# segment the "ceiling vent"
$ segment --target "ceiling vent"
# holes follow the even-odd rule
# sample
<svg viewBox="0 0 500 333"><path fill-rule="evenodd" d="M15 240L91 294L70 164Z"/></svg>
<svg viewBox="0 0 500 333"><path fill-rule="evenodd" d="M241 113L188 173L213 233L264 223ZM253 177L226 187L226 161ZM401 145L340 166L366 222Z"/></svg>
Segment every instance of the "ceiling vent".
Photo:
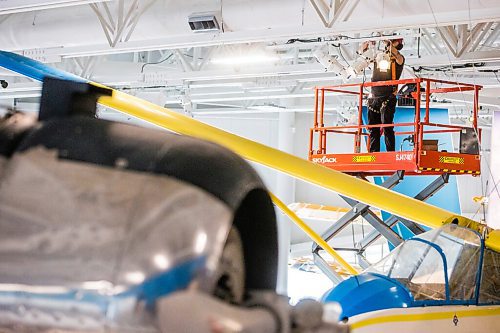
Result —
<svg viewBox="0 0 500 333"><path fill-rule="evenodd" d="M197 32L205 32L216 31L220 30L218 22L216 16L212 13L197 13L189 16L188 21L190 27L192 31Z"/></svg>

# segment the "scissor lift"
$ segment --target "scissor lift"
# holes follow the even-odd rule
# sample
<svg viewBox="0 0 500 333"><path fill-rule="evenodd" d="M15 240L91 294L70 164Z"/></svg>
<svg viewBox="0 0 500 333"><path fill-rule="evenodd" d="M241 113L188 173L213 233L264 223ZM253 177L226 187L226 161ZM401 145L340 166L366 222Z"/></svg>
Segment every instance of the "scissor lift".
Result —
<svg viewBox="0 0 500 333"><path fill-rule="evenodd" d="M314 126L310 131L309 160L327 167L365 179L370 176L390 176L380 186L391 189L403 180L405 175L438 175L436 179L415 196L416 199L424 201L441 189L448 181L449 175L472 175L476 176L480 174L480 154L479 150L480 130L477 123L478 109L478 93L482 87L477 85L423 78L348 84L315 88L315 101ZM342 198L353 208L322 234L324 241L329 241L358 217L362 217L375 229L351 248L336 250L354 251L359 259L359 263L363 268L369 265L364 256L365 249L381 236L385 237L394 247L398 245L404 240L391 228L398 222L400 222L416 235L424 231L417 223L393 215L384 221L366 205L349 198ZM369 95L364 90L373 86L391 85L413 84L416 90L405 98L410 100L415 109L414 122L377 125L363 125L363 103ZM472 122L472 127L434 123L430 122L430 95L435 93L462 92L474 91ZM325 97L329 93L354 95L358 100L358 120L356 125L342 126L325 126ZM395 131L395 136L402 135L411 137L414 143L413 150L388 152L362 152L362 140L365 139L366 147L370 146L368 129L376 128L397 127L410 130ZM440 151L436 148L423 144L427 134L450 133L461 133L460 152ZM336 153L327 151L327 137L334 135L354 135L354 148L352 153ZM333 282L338 282L342 279L330 266L320 254L321 247L314 242L312 250L315 262ZM422 120L420 111L423 104L426 112Z"/></svg>

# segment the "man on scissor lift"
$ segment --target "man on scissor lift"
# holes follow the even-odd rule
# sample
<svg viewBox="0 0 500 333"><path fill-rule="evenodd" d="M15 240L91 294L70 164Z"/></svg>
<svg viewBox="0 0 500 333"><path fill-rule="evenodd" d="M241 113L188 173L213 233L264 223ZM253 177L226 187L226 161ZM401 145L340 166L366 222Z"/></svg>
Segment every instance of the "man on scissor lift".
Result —
<svg viewBox="0 0 500 333"><path fill-rule="evenodd" d="M392 124L397 103L396 96L398 89L398 85L387 85L385 86L375 86L371 88L371 95L368 101L368 125L387 124ZM372 82L394 80L398 80L402 72L405 60L404 56L398 52L403 48L403 39L393 39L395 40L385 42L387 53L381 53L374 62L374 67L372 77ZM380 146L381 128L377 127L369 128L370 138L370 143L369 152L380 152ZM395 151L395 140L394 127L384 127L383 130L385 138L386 151Z"/></svg>

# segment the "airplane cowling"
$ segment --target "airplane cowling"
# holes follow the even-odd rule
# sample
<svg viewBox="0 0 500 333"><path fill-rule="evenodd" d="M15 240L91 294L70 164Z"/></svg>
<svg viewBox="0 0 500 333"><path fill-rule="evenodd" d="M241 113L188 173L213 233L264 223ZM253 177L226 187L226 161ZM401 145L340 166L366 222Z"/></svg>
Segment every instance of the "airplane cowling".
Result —
<svg viewBox="0 0 500 333"><path fill-rule="evenodd" d="M326 293L323 297L323 303L337 302L341 305L342 311L339 319L344 320L356 315L373 311L392 308L401 308L410 307L412 303L411 293L398 282L382 275L371 273L361 273L363 274L351 277Z"/></svg>

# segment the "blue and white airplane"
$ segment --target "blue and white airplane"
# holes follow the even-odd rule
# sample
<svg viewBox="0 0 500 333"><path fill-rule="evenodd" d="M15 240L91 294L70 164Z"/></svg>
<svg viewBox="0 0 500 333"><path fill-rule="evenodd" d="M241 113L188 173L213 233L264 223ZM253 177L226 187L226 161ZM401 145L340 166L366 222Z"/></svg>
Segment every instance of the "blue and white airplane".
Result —
<svg viewBox="0 0 500 333"><path fill-rule="evenodd" d="M360 274L343 281L324 296L324 302L337 302L343 307L339 319L349 324L353 333L394 332L418 333L423 332L466 332L491 333L500 331L500 252L486 246L483 235L477 231L452 224L448 224L441 228L432 230L414 237L404 242L383 259ZM476 225L476 230L481 230L481 225Z"/></svg>

